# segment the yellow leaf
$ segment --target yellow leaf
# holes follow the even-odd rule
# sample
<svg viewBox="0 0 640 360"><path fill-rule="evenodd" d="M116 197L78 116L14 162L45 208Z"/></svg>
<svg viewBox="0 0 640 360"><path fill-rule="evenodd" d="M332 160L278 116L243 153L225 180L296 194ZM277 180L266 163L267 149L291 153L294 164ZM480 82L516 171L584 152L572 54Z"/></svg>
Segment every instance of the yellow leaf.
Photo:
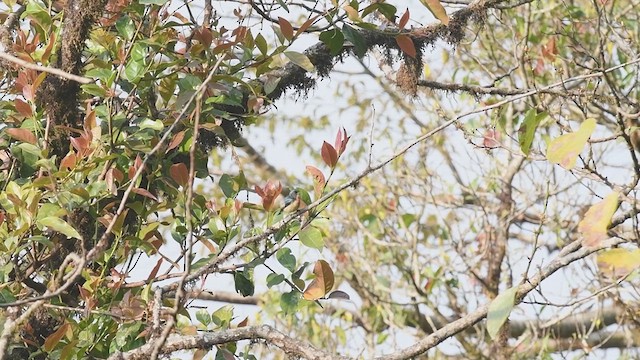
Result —
<svg viewBox="0 0 640 360"><path fill-rule="evenodd" d="M439 20L445 25L449 25L449 18L447 14L445 9L439 0L420 0L423 5Z"/></svg>
<svg viewBox="0 0 640 360"><path fill-rule="evenodd" d="M352 7L353 6L347 5L342 8L347 12L348 19L354 22L361 22L362 20L359 15L357 10Z"/></svg>
<svg viewBox="0 0 640 360"><path fill-rule="evenodd" d="M613 248L599 253L597 257L597 264L600 272L604 275L611 277L621 277L626 275L640 267L640 249L631 250L619 248Z"/></svg>
<svg viewBox="0 0 640 360"><path fill-rule="evenodd" d="M584 246L591 247L598 247L603 240L607 238L607 229L618 206L618 199L619 195L617 192L613 192L606 197L605 199L590 207L578 225L578 231L583 235L582 243Z"/></svg>
<svg viewBox="0 0 640 360"><path fill-rule="evenodd" d="M585 145L595 128L596 124L596 120L591 118L584 121L576 132L563 135L555 139L550 142L547 151L547 159L552 162L560 165L566 169L570 170L574 167L578 156L583 149Z"/></svg>

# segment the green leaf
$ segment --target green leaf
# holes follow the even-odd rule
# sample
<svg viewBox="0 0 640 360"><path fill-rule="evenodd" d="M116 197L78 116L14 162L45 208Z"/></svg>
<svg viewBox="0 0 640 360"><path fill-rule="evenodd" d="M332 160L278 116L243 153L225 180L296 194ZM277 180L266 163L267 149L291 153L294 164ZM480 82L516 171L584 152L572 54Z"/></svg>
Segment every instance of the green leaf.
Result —
<svg viewBox="0 0 640 360"><path fill-rule="evenodd" d="M146 68L143 60L136 60L132 58L127 64L124 71L125 79L132 83L137 83L144 75L146 71Z"/></svg>
<svg viewBox="0 0 640 360"><path fill-rule="evenodd" d="M115 25L118 32L124 39L129 40L133 39L134 34L136 29L134 24L132 20L129 16L125 15L117 20Z"/></svg>
<svg viewBox="0 0 640 360"><path fill-rule="evenodd" d="M573 133L565 134L555 139L550 142L547 151L547 159L552 162L560 165L566 169L570 170L574 167L578 156L583 149L589 138L596 126L596 120L592 118L589 118L582 123L578 131Z"/></svg>
<svg viewBox="0 0 640 360"><path fill-rule="evenodd" d="M357 31L348 25L344 23L342 30L344 36L354 47L354 51L355 55L361 58L364 56L367 50L367 45L366 41L362 35Z"/></svg>
<svg viewBox="0 0 640 360"><path fill-rule="evenodd" d="M290 60L297 65L309 72L314 72L315 68L307 56L301 53L293 51L285 51L283 54Z"/></svg>
<svg viewBox="0 0 640 360"><path fill-rule="evenodd" d="M52 24L52 20L47 9L43 7L37 2L33 1L29 1L26 5L25 11L21 14L20 19L30 18L42 28L45 32L49 32L50 28Z"/></svg>
<svg viewBox="0 0 640 360"><path fill-rule="evenodd" d="M247 278L243 272L236 271L234 275L234 279L236 291L244 296L252 296L254 293L255 287L252 281L248 278Z"/></svg>
<svg viewBox="0 0 640 360"><path fill-rule="evenodd" d="M37 223L42 227L46 227L50 229L61 233L65 235L70 238L81 239L81 235L69 224L65 221L60 218L51 216L38 220Z"/></svg>
<svg viewBox="0 0 640 360"><path fill-rule="evenodd" d="M295 272L296 263L296 259L294 255L291 254L291 250L288 248L283 248L279 250L278 250L276 254L276 258L281 265L291 272Z"/></svg>
<svg viewBox="0 0 640 360"><path fill-rule="evenodd" d="M267 286L270 288L279 284L283 282L285 279L284 275L280 274L272 274L274 273L267 275Z"/></svg>
<svg viewBox="0 0 640 360"><path fill-rule="evenodd" d="M144 119L145 120L141 121L139 125L140 129L144 129L148 128L152 129L156 131L161 131L164 129L164 125L161 120L157 119L158 120Z"/></svg>
<svg viewBox="0 0 640 360"><path fill-rule="evenodd" d="M235 180L235 178L227 174L223 174L220 178L219 185L224 195L228 198L234 198L240 190L240 186Z"/></svg>
<svg viewBox="0 0 640 360"><path fill-rule="evenodd" d="M544 112L539 113L534 109L530 109L526 114L523 122L518 131L518 139L522 152L526 155L528 155L534 138L535 132L540 122L548 115Z"/></svg>
<svg viewBox="0 0 640 360"><path fill-rule="evenodd" d="M257 47L260 51L262 55L266 55L268 51L268 45L265 38L260 33L256 35L255 40L254 40Z"/></svg>
<svg viewBox="0 0 640 360"><path fill-rule="evenodd" d="M343 33L338 29L333 29L322 32L318 38L329 48L331 55L335 55L339 54L343 47L344 41L345 39Z"/></svg>
<svg viewBox="0 0 640 360"><path fill-rule="evenodd" d="M301 296L299 292L294 290L290 292L282 294L280 298L280 305L284 313L291 313L296 311Z"/></svg>
<svg viewBox="0 0 640 360"><path fill-rule="evenodd" d="M97 84L85 84L81 86L83 92L84 92L91 95L101 97L105 97L107 94L105 89L101 86Z"/></svg>
<svg viewBox="0 0 640 360"><path fill-rule="evenodd" d="M515 304L515 296L519 287L515 286L506 290L497 296L490 304L487 315L487 330L491 338L494 339L497 335L500 329L507 319Z"/></svg>
<svg viewBox="0 0 640 360"><path fill-rule="evenodd" d="M21 176L26 177L30 176L38 167L36 164L41 157L42 152L40 148L32 144L26 143L23 142L11 148L12 155L21 162Z"/></svg>
<svg viewBox="0 0 640 360"><path fill-rule="evenodd" d="M231 322L233 315L233 307L229 305L225 305L217 310L212 314L211 313L211 318L216 325L223 328L228 328Z"/></svg>
<svg viewBox="0 0 640 360"><path fill-rule="evenodd" d="M196 319L201 323L206 326L208 326L211 322L212 321L211 316L206 309L199 309L196 313Z"/></svg>
<svg viewBox="0 0 640 360"><path fill-rule="evenodd" d="M320 250L324 247L324 243L322 234L320 230L312 226L310 226L300 231L299 236L300 241L306 246L312 248Z"/></svg>

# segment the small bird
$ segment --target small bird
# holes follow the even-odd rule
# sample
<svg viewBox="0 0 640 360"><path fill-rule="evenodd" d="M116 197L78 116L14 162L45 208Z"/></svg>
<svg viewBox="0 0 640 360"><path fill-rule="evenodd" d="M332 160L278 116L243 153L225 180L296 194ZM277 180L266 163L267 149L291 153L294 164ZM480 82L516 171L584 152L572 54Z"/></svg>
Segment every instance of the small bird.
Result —
<svg viewBox="0 0 640 360"><path fill-rule="evenodd" d="M302 202L299 194L297 190L294 189L287 195L284 201L284 205L282 209L284 213L289 213L294 212L299 209Z"/></svg>
<svg viewBox="0 0 640 360"><path fill-rule="evenodd" d="M636 118L630 118L628 119L627 120L627 125L630 129L629 132L631 143L634 149L638 152L640 152L640 121Z"/></svg>

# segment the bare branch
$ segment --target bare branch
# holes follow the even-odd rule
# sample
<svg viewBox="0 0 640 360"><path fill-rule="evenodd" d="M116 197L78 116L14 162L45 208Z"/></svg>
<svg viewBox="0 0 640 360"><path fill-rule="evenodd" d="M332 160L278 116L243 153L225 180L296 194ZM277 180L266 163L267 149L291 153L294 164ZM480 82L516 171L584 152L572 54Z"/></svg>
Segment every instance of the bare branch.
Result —
<svg viewBox="0 0 640 360"><path fill-rule="evenodd" d="M89 84L94 82L92 79L77 75L66 72L60 69L49 67L44 66L28 62L22 59L16 57L4 52L0 52L0 59L2 59L13 63L28 69L49 73L59 77L65 79L77 82L83 84Z"/></svg>
<svg viewBox="0 0 640 360"><path fill-rule="evenodd" d="M255 340L262 339L279 348L289 355L310 359L348 359L340 356L334 356L320 349L316 348L304 341L292 338L270 326L266 325L260 326L231 329L189 336L172 335L168 337L164 345L160 350L161 354L170 354L176 351L194 349L207 349L213 346L241 340ZM130 351L122 353L117 353L107 358L110 360L125 360L147 359L152 344L148 344Z"/></svg>

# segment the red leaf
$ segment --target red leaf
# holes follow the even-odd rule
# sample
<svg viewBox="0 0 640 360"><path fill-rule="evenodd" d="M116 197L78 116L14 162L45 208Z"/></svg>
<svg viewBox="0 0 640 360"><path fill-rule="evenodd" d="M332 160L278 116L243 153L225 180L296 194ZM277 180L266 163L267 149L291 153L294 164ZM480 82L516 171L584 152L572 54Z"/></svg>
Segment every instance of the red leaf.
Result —
<svg viewBox="0 0 640 360"><path fill-rule="evenodd" d="M321 151L321 155L323 160L330 168L334 168L337 163L338 158L338 154L334 147L325 141L324 140Z"/></svg>
<svg viewBox="0 0 640 360"><path fill-rule="evenodd" d="M400 20L398 25L400 29L404 29L407 23L410 18L410 13L408 7L405 12L400 19Z"/></svg>
<svg viewBox="0 0 640 360"><path fill-rule="evenodd" d="M12 137L20 141L26 142L34 145L38 142L34 134L29 131L25 129L19 128L8 128L4 131Z"/></svg>
<svg viewBox="0 0 640 360"><path fill-rule="evenodd" d="M282 186L280 182L269 180L266 185L262 188L256 185L255 188L256 193L261 197L262 201L263 208L268 211L272 209L275 199L280 195L282 190Z"/></svg>
<svg viewBox="0 0 640 360"><path fill-rule="evenodd" d="M183 163L176 163L178 164L173 164L170 168L170 175L173 180L177 183L182 186L184 186L188 184L189 176L187 166Z"/></svg>
<svg viewBox="0 0 640 360"><path fill-rule="evenodd" d="M350 138L350 136L348 137L345 129L341 128L338 132L336 137L335 144L335 148L337 151L339 156L343 154L346 149L346 146Z"/></svg>
<svg viewBox="0 0 640 360"><path fill-rule="evenodd" d="M147 279L147 283L155 278L164 259L161 256L149 275Z"/></svg>
<svg viewBox="0 0 640 360"><path fill-rule="evenodd" d="M500 132L494 129L487 129L484 134L483 139L483 146L491 149L496 148L501 146L500 141L501 136Z"/></svg>
<svg viewBox="0 0 640 360"><path fill-rule="evenodd" d="M248 317L244 317L246 318L240 322L237 326L238 328L247 326L248 324Z"/></svg>
<svg viewBox="0 0 640 360"><path fill-rule="evenodd" d="M141 166L142 168L143 162L141 158L138 153L137 157L136 155L135 164L135 168L136 172Z"/></svg>
<svg viewBox="0 0 640 360"><path fill-rule="evenodd" d="M132 191L133 192L140 195L147 197L154 200L154 201L158 201L157 197L155 197L152 193L145 189L139 188L133 188Z"/></svg>
<svg viewBox="0 0 640 360"><path fill-rule="evenodd" d="M409 36L405 35L399 35L395 38L398 45L403 52L409 56L413 58L415 58L417 53L416 54L416 49L412 39Z"/></svg>
<svg viewBox="0 0 640 360"><path fill-rule="evenodd" d="M166 153L180 145L185 136L185 132L184 131L180 131L173 136L165 152Z"/></svg>
<svg viewBox="0 0 640 360"><path fill-rule="evenodd" d="M31 117L33 113L32 114L32 109L30 105L26 102L25 102L20 99L16 98L15 100L14 98L14 105L17 111L23 116L27 117Z"/></svg>
<svg viewBox="0 0 640 360"><path fill-rule="evenodd" d="M290 41L293 37L294 35L294 31L292 25L285 19L279 16L278 21L279 25L283 35L286 39Z"/></svg>
<svg viewBox="0 0 640 360"><path fill-rule="evenodd" d="M85 136L81 136L76 138L71 137L70 140L71 143L78 153L82 154L86 152L86 150L88 150L90 142L89 141Z"/></svg>

